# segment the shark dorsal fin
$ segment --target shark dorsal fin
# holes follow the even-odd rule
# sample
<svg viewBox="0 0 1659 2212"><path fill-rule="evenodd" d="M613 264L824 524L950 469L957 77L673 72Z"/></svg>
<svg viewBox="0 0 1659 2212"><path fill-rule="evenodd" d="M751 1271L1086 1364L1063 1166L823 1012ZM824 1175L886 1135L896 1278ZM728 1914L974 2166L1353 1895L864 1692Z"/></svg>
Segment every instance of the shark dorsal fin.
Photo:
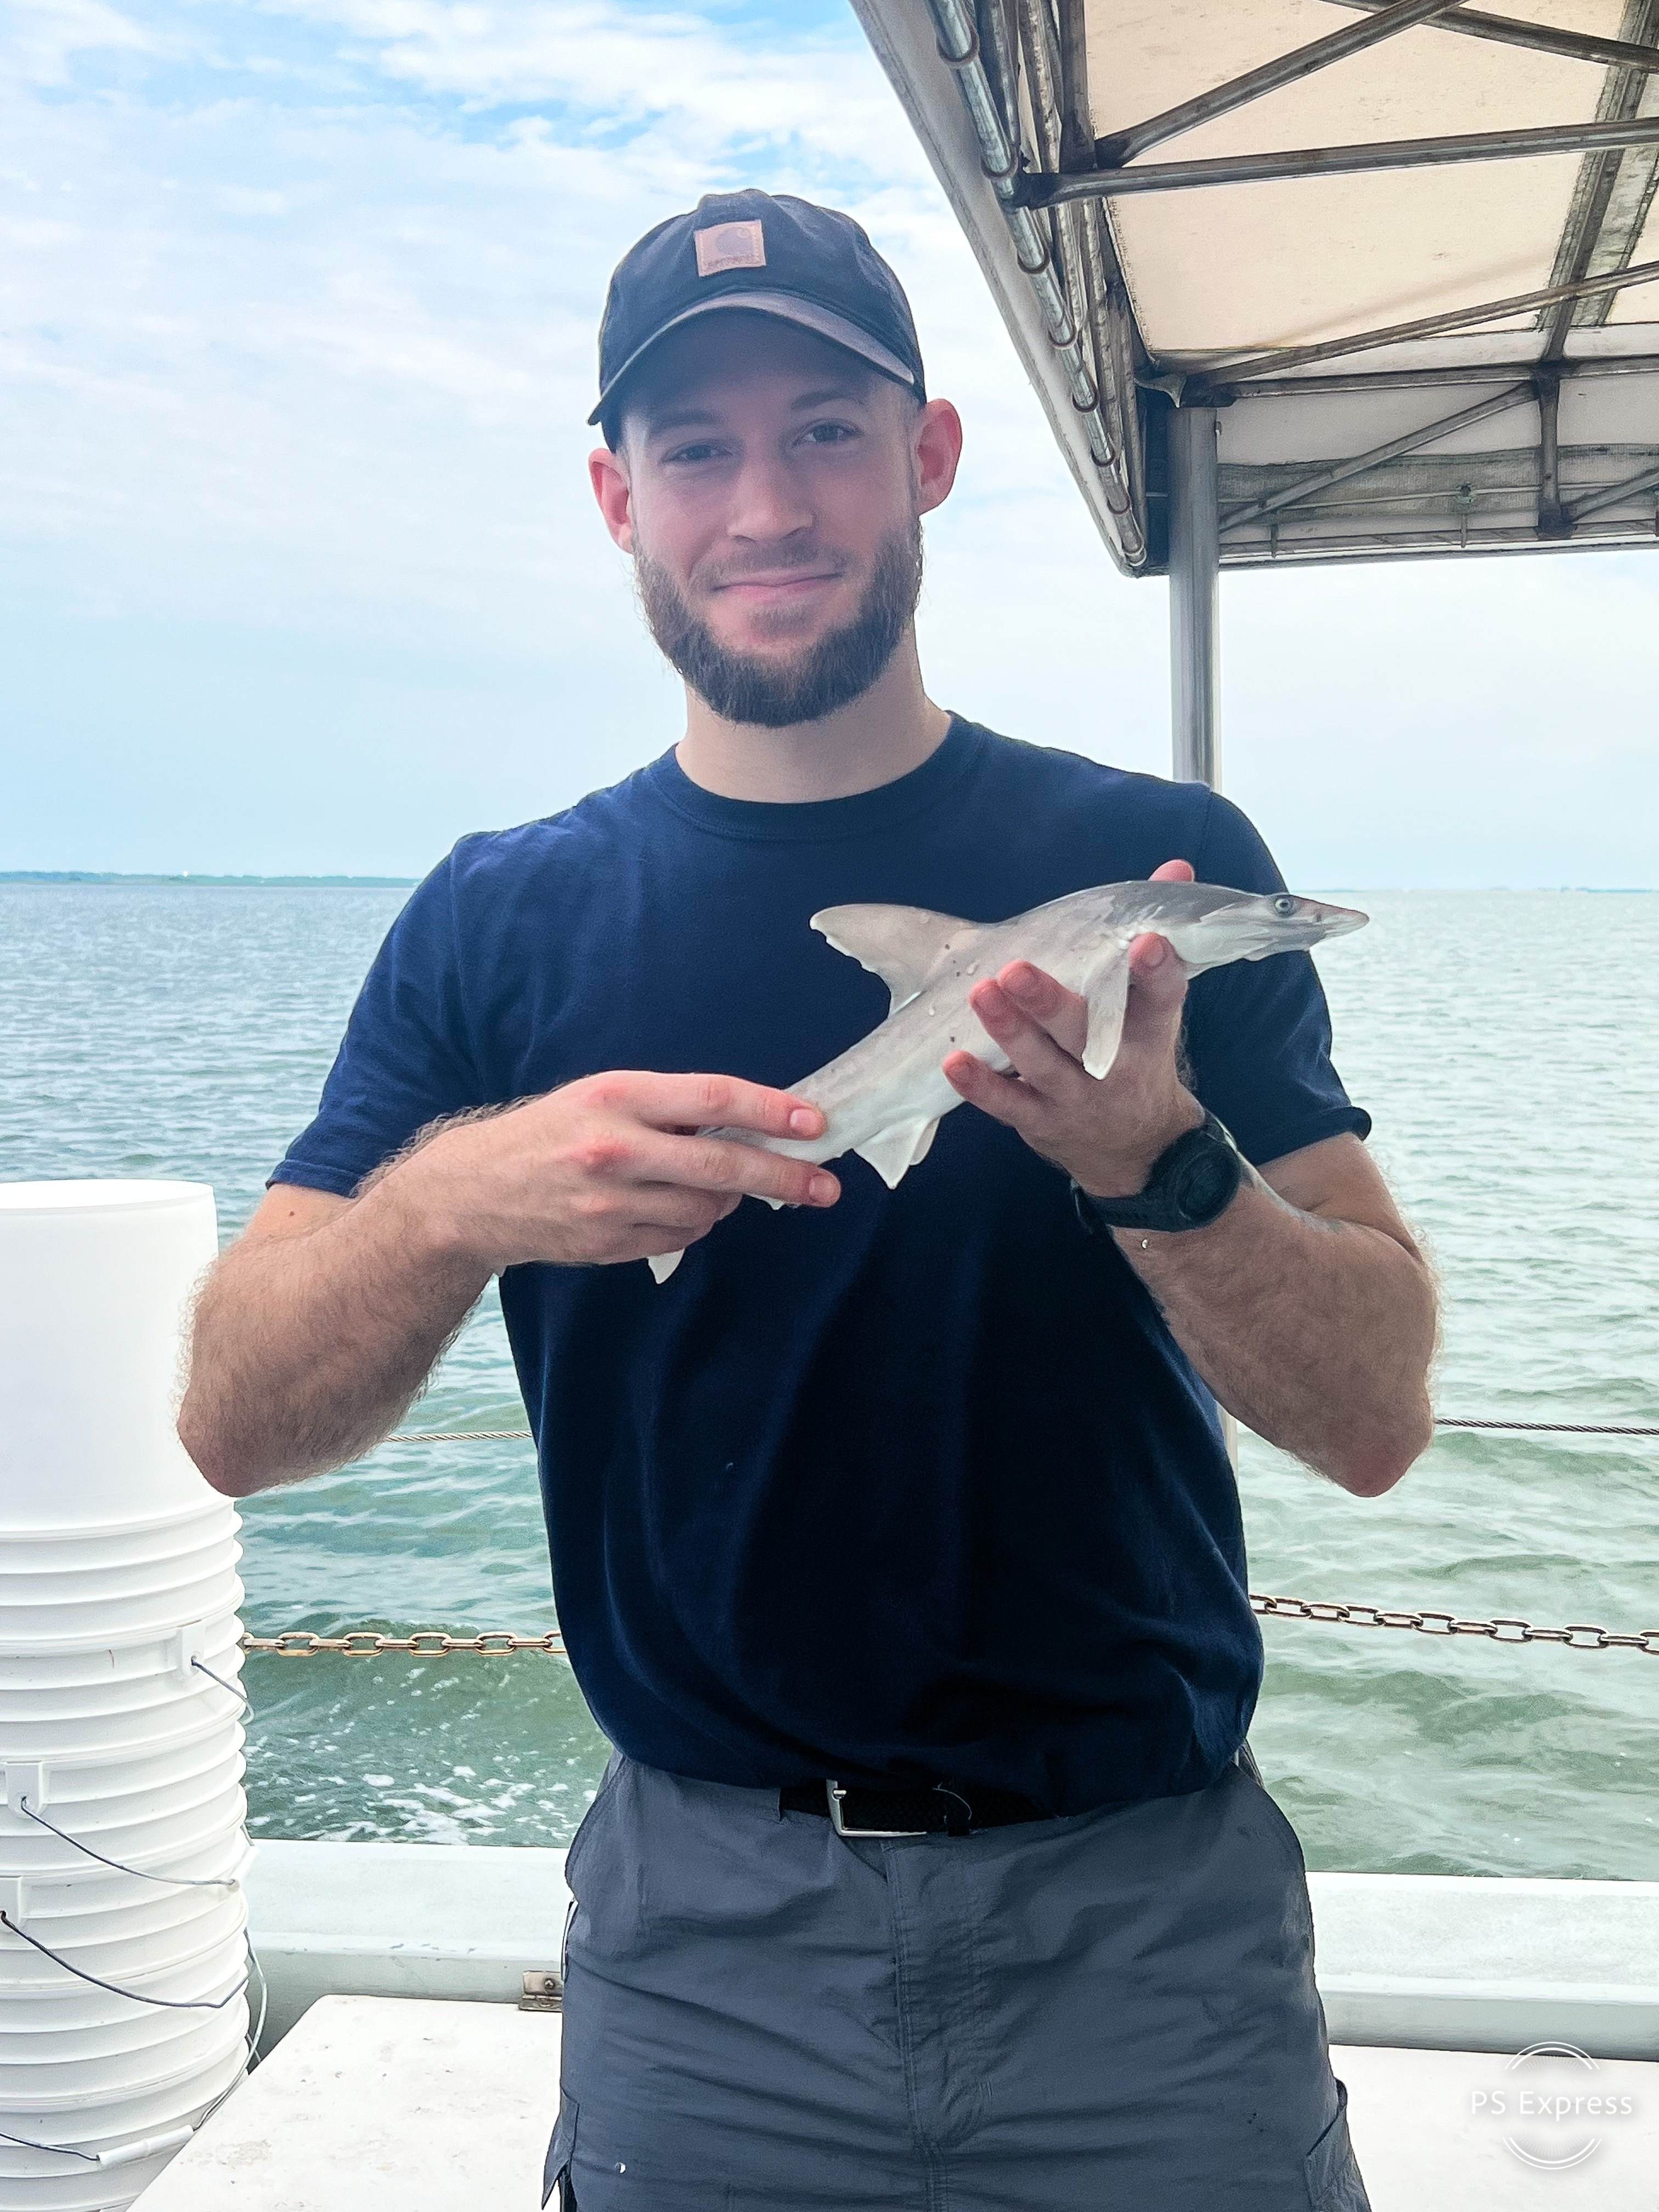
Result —
<svg viewBox="0 0 1659 2212"><path fill-rule="evenodd" d="M981 926L950 915L894 903L848 904L819 911L811 917L811 924L836 950L850 957L888 984L895 1011L917 994L924 981L948 950L960 946L980 933Z"/></svg>

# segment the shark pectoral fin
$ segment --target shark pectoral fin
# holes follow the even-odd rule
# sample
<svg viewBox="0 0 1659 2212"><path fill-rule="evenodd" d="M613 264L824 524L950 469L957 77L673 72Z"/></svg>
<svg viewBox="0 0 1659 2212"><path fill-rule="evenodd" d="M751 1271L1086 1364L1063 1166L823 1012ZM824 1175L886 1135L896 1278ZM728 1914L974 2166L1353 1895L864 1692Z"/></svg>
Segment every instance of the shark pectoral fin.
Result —
<svg viewBox="0 0 1659 2212"><path fill-rule="evenodd" d="M685 1254L683 1249L671 1253L648 1255L647 1263L653 1279L659 1285L666 1281L678 1266Z"/></svg>
<svg viewBox="0 0 1659 2212"><path fill-rule="evenodd" d="M854 1149L882 1178L890 1188L896 1188L908 1169L922 1161L930 1148L938 1127L938 1117L893 1127Z"/></svg>
<svg viewBox="0 0 1659 2212"><path fill-rule="evenodd" d="M846 905L820 911L811 917L811 924L836 950L853 958L889 985L894 1011L916 995L927 977L948 951L957 950L981 933L981 926L945 914L900 905L871 903Z"/></svg>
<svg viewBox="0 0 1659 2212"><path fill-rule="evenodd" d="M1097 1079L1103 1078L1111 1066L1117 1054L1126 1010L1129 967L1126 956L1114 962L1088 993L1088 1034L1082 1063L1087 1073Z"/></svg>

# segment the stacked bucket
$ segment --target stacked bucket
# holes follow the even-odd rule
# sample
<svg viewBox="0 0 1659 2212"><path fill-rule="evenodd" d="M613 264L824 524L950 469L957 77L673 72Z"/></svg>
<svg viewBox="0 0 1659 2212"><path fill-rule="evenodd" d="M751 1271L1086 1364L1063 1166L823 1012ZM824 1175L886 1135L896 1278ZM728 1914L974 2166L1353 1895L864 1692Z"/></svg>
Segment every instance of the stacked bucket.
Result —
<svg viewBox="0 0 1659 2212"><path fill-rule="evenodd" d="M183 1324L191 1292L217 1249L211 1190L189 1182L0 1183L0 2212L116 2212L133 2203L244 2067L248 2021L246 1911L239 1879L249 1857L242 1780L238 1514L201 1479L173 1431Z"/></svg>

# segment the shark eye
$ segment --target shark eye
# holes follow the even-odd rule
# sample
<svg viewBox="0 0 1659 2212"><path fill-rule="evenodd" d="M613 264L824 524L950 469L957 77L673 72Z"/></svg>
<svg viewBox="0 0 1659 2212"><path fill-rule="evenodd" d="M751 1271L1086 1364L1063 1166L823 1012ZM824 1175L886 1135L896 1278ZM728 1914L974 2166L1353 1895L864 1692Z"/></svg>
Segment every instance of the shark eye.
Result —
<svg viewBox="0 0 1659 2212"><path fill-rule="evenodd" d="M1287 917L1294 915L1297 910L1297 902L1292 895L1280 894L1274 897L1273 902L1274 912L1279 915Z"/></svg>

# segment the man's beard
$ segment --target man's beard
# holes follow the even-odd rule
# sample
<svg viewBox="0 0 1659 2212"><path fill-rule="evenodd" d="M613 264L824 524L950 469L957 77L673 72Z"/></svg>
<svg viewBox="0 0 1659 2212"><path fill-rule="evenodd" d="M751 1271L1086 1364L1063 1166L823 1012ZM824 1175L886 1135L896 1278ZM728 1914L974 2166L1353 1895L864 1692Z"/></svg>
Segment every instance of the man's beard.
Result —
<svg viewBox="0 0 1659 2212"><path fill-rule="evenodd" d="M921 585L922 556L920 520L914 517L908 526L890 533L879 548L867 590L854 617L788 661L728 650L693 612L667 570L642 552L635 556L636 582L644 616L658 646L686 683L714 711L732 722L776 728L822 719L863 696L883 673L915 615Z"/></svg>

